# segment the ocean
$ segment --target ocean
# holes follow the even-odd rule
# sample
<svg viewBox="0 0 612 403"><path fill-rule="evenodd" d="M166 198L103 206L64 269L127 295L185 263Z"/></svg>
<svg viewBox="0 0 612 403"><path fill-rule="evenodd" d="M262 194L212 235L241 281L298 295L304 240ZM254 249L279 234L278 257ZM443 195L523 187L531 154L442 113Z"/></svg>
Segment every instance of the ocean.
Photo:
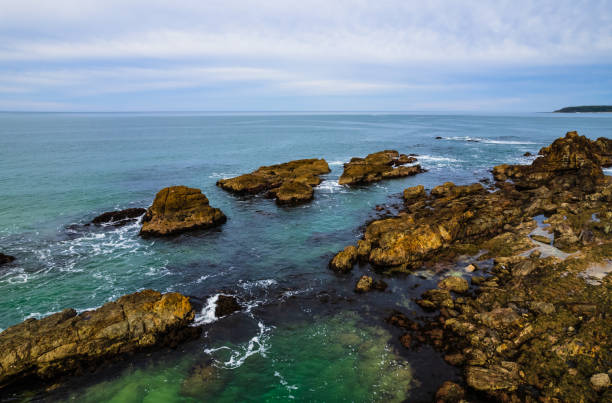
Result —
<svg viewBox="0 0 612 403"><path fill-rule="evenodd" d="M281 113L0 113L0 251L18 258L14 263L0 267L0 329L71 307L80 311L94 308L128 293L150 288L163 292L176 291L192 296L198 310L196 321L204 330L201 338L176 348L129 358L93 374L76 377L53 391L35 391L16 396L78 402L265 401L429 401L443 381L461 378L457 369L446 364L439 353L426 346L410 352L399 344L400 331L384 322L393 310L424 316L413 300L436 283L439 274L427 271L384 279L390 285L386 291L357 295L352 289L360 275L373 273L366 265L357 266L350 274L336 275L326 267L333 254L360 238L366 222L377 217L376 205L387 205L392 211L401 201L401 192L406 187L422 184L429 188L450 180L461 185L491 177L489 170L500 163L530 163L533 157L523 157L524 152L534 153L572 129L591 138L612 137L612 114L509 114ZM158 190L174 184L200 188L214 207L220 207L229 219L223 226L164 239L140 239L138 223L122 227L84 225L97 215L115 209L149 206ZM326 158L332 171L316 189L313 202L297 207L279 207L264 197L237 197L214 186L217 179L241 175L262 166L301 158ZM415 154L427 173L355 188L337 185L345 161L385 149ZM235 295L246 307L244 311L218 319L211 308L218 293ZM198 365L211 365L218 369L216 378L195 389Z"/></svg>

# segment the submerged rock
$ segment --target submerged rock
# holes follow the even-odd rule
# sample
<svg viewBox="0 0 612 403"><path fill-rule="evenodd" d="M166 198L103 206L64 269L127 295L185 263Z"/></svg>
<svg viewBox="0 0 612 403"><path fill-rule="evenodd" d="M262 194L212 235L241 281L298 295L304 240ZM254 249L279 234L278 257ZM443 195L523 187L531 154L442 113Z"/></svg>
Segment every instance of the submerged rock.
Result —
<svg viewBox="0 0 612 403"><path fill-rule="evenodd" d="M312 200L314 192L313 188L322 182L319 176L331 172L328 163L323 159L303 159L270 166L263 166L251 173L228 179L222 179L217 182L217 186L232 193L241 194L256 194L266 191L269 197L275 198L277 203L281 205L297 205Z"/></svg>
<svg viewBox="0 0 612 403"><path fill-rule="evenodd" d="M238 311L242 310L242 306L238 303L237 299L233 296L219 295L216 303L215 312L215 316L218 317L226 316Z"/></svg>
<svg viewBox="0 0 612 403"><path fill-rule="evenodd" d="M162 346L174 346L183 341L195 337L199 334L199 328L189 326L195 317L189 298L177 293L162 294L152 290L146 290L124 296L99 308L78 314L74 309L67 309L39 320L31 318L0 333L0 389L10 384L25 381L32 378L43 380L48 380L96 366L103 362L124 354Z"/></svg>
<svg viewBox="0 0 612 403"><path fill-rule="evenodd" d="M606 389L610 386L610 378L608 374L606 373L599 373L594 375L590 378L590 382L593 387L596 391L602 391Z"/></svg>
<svg viewBox="0 0 612 403"><path fill-rule="evenodd" d="M458 403L464 398L465 394L465 390L459 385L455 383L450 381L445 381L442 385L437 391L435 397L435 403Z"/></svg>
<svg viewBox="0 0 612 403"><path fill-rule="evenodd" d="M141 236L166 236L192 230L208 228L220 225L226 221L226 217L220 209L211 207L207 198L199 189L191 188L184 186L175 186L165 188L158 192L151 207L147 210L140 233Z"/></svg>
<svg viewBox="0 0 612 403"><path fill-rule="evenodd" d="M15 257L1 253L0 254L0 265L1 265L12 262L15 260Z"/></svg>
<svg viewBox="0 0 612 403"><path fill-rule="evenodd" d="M417 158L401 154L394 150L386 150L371 154L364 158L353 157L351 161L345 164L343 173L339 180L339 185L348 185L367 184L385 179L412 176L425 171L419 165L411 166L402 166L405 164L415 162Z"/></svg>
<svg viewBox="0 0 612 403"><path fill-rule="evenodd" d="M94 218L91 222L93 224L111 224L115 226L121 226L129 223L134 221L146 213L147 210L143 208L127 208L129 209L120 210L116 211L106 212Z"/></svg>

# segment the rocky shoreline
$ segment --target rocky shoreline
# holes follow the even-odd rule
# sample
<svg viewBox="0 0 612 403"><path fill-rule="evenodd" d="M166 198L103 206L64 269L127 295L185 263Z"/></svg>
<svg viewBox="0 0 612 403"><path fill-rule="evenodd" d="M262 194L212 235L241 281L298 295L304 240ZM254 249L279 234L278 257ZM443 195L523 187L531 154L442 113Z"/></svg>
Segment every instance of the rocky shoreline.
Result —
<svg viewBox="0 0 612 403"><path fill-rule="evenodd" d="M434 188L428 194L422 185L404 191L405 207L397 216L374 221L367 226L363 239L339 252L330 262L330 268L340 272L350 271L357 261L367 262L376 272L388 274L407 273L424 266L452 266L459 256L471 256L482 263L482 271L478 263L467 266L459 276L446 278L416 301L425 312L435 311L437 316L425 316L419 323L407 314L396 312L387 321L407 332L399 340L408 349L427 342L444 353L446 361L463 368L464 385L446 382L435 397L439 402L459 402L467 390L487 400L507 402L579 402L612 400L609 378L612 374L612 274L612 182L601 169L610 164L612 140L603 138L593 141L570 131L565 137L540 150L539 157L530 165L502 165L492 169L496 184L486 189L479 183L459 187L449 182ZM543 229L533 217L546 217Z"/></svg>

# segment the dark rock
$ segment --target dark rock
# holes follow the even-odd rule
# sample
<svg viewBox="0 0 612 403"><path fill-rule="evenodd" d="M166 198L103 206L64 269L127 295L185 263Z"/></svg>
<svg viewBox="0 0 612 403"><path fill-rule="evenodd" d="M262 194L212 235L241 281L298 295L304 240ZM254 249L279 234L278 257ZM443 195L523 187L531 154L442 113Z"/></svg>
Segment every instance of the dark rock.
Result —
<svg viewBox="0 0 612 403"><path fill-rule="evenodd" d="M184 186L175 186L166 188L158 192L152 205L146 212L140 234L144 236L167 236L192 230L208 228L220 225L226 221L226 217L220 209L211 207L207 198L199 189L191 188Z"/></svg>
<svg viewBox="0 0 612 403"><path fill-rule="evenodd" d="M51 380L65 374L73 373L83 368L94 367L103 362L124 354L162 346L174 346L180 342L197 336L201 329L189 326L195 317L189 298L177 293L162 294L151 289L124 296L97 309L78 314L72 309L67 309L39 320L29 319L0 333L0 389L10 384L32 378Z"/></svg>
<svg viewBox="0 0 612 403"><path fill-rule="evenodd" d="M435 138L436 140L440 140L444 138L440 136L436 136Z"/></svg>
<svg viewBox="0 0 612 403"><path fill-rule="evenodd" d="M529 152L525 152L523 155L524 157L528 157L533 156L533 154Z"/></svg>
<svg viewBox="0 0 612 403"><path fill-rule="evenodd" d="M129 209L120 210L116 211L106 212L94 218L91 223L94 224L111 224L115 226L121 226L134 221L146 213L147 210L143 208L127 208Z"/></svg>
<svg viewBox="0 0 612 403"><path fill-rule="evenodd" d="M447 290L452 291L456 293L462 294L467 292L469 288L468 282L464 279L460 277L456 276L450 276L445 278L438 283L438 288Z"/></svg>
<svg viewBox="0 0 612 403"><path fill-rule="evenodd" d="M446 381L437 391L435 397L435 403L458 403L464 398L465 394L465 390L459 385L455 383L450 381Z"/></svg>
<svg viewBox="0 0 612 403"><path fill-rule="evenodd" d="M385 281L381 280L377 280L373 282L372 288L377 290L380 291L384 291L388 288L388 284Z"/></svg>
<svg viewBox="0 0 612 403"><path fill-rule="evenodd" d="M412 343L412 338L410 334L408 333L406 333L400 337L400 343L406 348L410 348Z"/></svg>
<svg viewBox="0 0 612 403"><path fill-rule="evenodd" d="M1 265L12 262L15 260L15 257L1 253L0 254L0 265Z"/></svg>
<svg viewBox="0 0 612 403"><path fill-rule="evenodd" d="M233 313L242 309L242 307L234 296L219 295L216 303L215 312L215 317L221 317L229 315Z"/></svg>

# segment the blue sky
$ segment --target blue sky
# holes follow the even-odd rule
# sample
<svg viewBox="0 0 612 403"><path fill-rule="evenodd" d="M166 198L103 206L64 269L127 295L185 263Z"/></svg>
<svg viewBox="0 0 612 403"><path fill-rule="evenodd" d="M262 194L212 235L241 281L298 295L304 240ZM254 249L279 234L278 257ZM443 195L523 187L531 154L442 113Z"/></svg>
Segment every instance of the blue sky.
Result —
<svg viewBox="0 0 612 403"><path fill-rule="evenodd" d="M612 104L612 1L522 1L430 1L354 0L250 1L74 0L0 0L0 110L85 111L142 111L165 110L238 111L285 110L502 111L547 111L568 105Z"/></svg>

